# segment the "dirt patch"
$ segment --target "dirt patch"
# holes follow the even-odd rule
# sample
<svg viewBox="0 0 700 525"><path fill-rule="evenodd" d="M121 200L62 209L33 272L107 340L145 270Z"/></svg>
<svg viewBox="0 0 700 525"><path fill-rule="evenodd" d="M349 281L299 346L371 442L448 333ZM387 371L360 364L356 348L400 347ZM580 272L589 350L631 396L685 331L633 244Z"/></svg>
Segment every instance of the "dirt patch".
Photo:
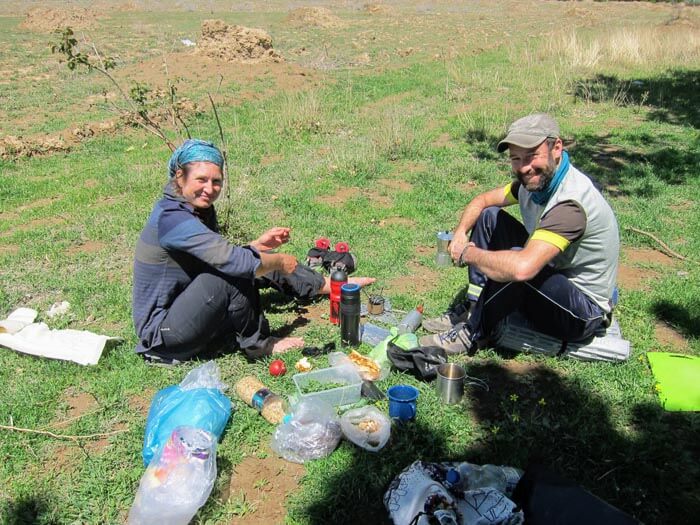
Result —
<svg viewBox="0 0 700 525"><path fill-rule="evenodd" d="M271 37L265 30L257 28L250 28L234 25L230 25L220 20L205 20L202 24L202 37L197 46L197 52L208 57L229 62L250 63L271 62L282 62L283 58L273 49Z"/></svg>
<svg viewBox="0 0 700 525"><path fill-rule="evenodd" d="M152 389L148 389L141 394L135 394L130 396L127 401L130 412L133 413L140 414L144 419L147 417L150 407L152 399L156 391Z"/></svg>
<svg viewBox="0 0 700 525"><path fill-rule="evenodd" d="M421 294L431 290L435 287L441 277L438 272L412 260L406 266L406 271L404 275L389 280L386 287L390 296L390 292L401 292Z"/></svg>
<svg viewBox="0 0 700 525"><path fill-rule="evenodd" d="M298 306L297 311L298 317L304 319L309 323L321 321L328 322L329 316L329 303L326 301L315 302Z"/></svg>
<svg viewBox="0 0 700 525"><path fill-rule="evenodd" d="M619 286L624 289L629 290L648 290L647 282L652 279L658 276L658 273L629 266L623 264L619 264L617 280Z"/></svg>
<svg viewBox="0 0 700 525"><path fill-rule="evenodd" d="M331 195L321 196L316 199L318 203L330 205L332 206L345 204L346 202L355 198L361 194L360 189L355 187L347 187L339 189L336 193Z"/></svg>
<svg viewBox="0 0 700 525"><path fill-rule="evenodd" d="M50 218L46 218L36 219L32 220L13 229L10 229L0 234L0 237L8 237L14 235L15 233L27 231L47 226L54 226L65 222L65 219L61 217L52 217Z"/></svg>
<svg viewBox="0 0 700 525"><path fill-rule="evenodd" d="M365 12L375 15L384 14L392 14L394 11L391 6L386 5L378 3L369 3L365 4L363 8Z"/></svg>
<svg viewBox="0 0 700 525"><path fill-rule="evenodd" d="M260 166L264 167L269 165L274 164L284 159L283 155L279 154L269 154L271 155L266 155L261 158L260 162Z"/></svg>
<svg viewBox="0 0 700 525"><path fill-rule="evenodd" d="M452 136L448 133L443 133L431 144L435 147L451 147L454 145L451 141Z"/></svg>
<svg viewBox="0 0 700 525"><path fill-rule="evenodd" d="M478 187L478 182L473 180L470 180L466 182L458 185L457 184L457 189L465 193L469 193L470 192L474 189Z"/></svg>
<svg viewBox="0 0 700 525"><path fill-rule="evenodd" d="M228 490L227 499L244 501L251 509L245 516L237 517L230 521L230 525L240 525L254 523L258 525L277 525L284 522L286 514L285 501L286 497L297 490L301 478L306 472L302 465L288 462L276 457L269 456L263 459L256 457L248 457L235 467Z"/></svg>
<svg viewBox="0 0 700 525"><path fill-rule="evenodd" d="M96 13L86 8L72 7L65 7L60 9L56 9L43 7L34 7L28 11L23 22L18 26L22 29L38 32L50 32L67 27L74 29L88 29L94 27L97 21L97 17Z"/></svg>
<svg viewBox="0 0 700 525"><path fill-rule="evenodd" d="M436 248L432 246L424 246L420 245L415 248L414 253L419 256L423 256L429 254L433 254L436 252Z"/></svg>
<svg viewBox="0 0 700 525"><path fill-rule="evenodd" d="M73 388L69 388L64 392L63 401L67 408L65 415L61 414L58 421L52 425L56 427L64 426L89 413L96 411L99 406L97 401L93 394L85 392L78 392Z"/></svg>
<svg viewBox="0 0 700 525"><path fill-rule="evenodd" d="M66 255L73 255L85 253L92 253L97 252L101 250L106 247L106 244L100 241L88 241L79 245L69 247L66 251Z"/></svg>
<svg viewBox="0 0 700 525"><path fill-rule="evenodd" d="M422 172L426 170L426 163L422 162L406 161L397 163L391 174L393 176L401 176L406 173L418 173Z"/></svg>
<svg viewBox="0 0 700 525"><path fill-rule="evenodd" d="M389 178L383 178L376 181L377 186L383 187L390 190L396 191L407 192L413 189L413 185L406 181L397 179Z"/></svg>
<svg viewBox="0 0 700 525"><path fill-rule="evenodd" d="M0 245L0 255L14 255L18 253L19 251L19 246L15 245Z"/></svg>
<svg viewBox="0 0 700 525"><path fill-rule="evenodd" d="M415 221L409 218L401 217L395 216L397 217L389 217L385 219L379 220L378 224L380 227L395 226L407 226L411 227L415 225Z"/></svg>
<svg viewBox="0 0 700 525"><path fill-rule="evenodd" d="M657 340L661 345L673 347L675 351L688 349L688 341L683 336L670 326L664 322L656 321L654 328L654 334Z"/></svg>
<svg viewBox="0 0 700 525"><path fill-rule="evenodd" d="M292 25L299 26L312 26L326 28L338 28L344 26L343 21L328 9L323 7L301 7L291 10L285 20Z"/></svg>
<svg viewBox="0 0 700 525"><path fill-rule="evenodd" d="M363 194L369 199L371 204L375 207L381 208L385 208L390 207L393 203L393 199L391 196L373 192L372 191L368 191Z"/></svg>
<svg viewBox="0 0 700 525"><path fill-rule="evenodd" d="M659 272L648 267L651 266L662 266L666 268L675 264L675 260L668 256L655 250L647 248L625 248L622 252L622 257L625 262L621 263L618 270L618 283L623 289L636 290L644 290L648 289L648 283L659 276Z"/></svg>

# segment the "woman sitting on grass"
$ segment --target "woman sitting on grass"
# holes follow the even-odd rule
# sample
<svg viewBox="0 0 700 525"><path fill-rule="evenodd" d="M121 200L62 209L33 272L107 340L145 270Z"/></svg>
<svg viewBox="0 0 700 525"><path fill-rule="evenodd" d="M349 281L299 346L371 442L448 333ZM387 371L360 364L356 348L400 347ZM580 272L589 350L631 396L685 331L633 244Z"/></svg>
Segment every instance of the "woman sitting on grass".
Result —
<svg viewBox="0 0 700 525"><path fill-rule="evenodd" d="M303 346L303 339L296 337L271 337L268 322L261 309L259 291L260 287L273 287L292 296L304 298L330 293L330 280L298 262L293 255L269 252L289 241L290 228L273 227L247 246L235 246L220 235L213 203L220 195L223 184L223 155L212 143L199 140L188 140L172 154L169 164L169 180L162 197L155 205L136 247L134 267L133 318L139 341L136 351L149 362L174 363L191 358L212 345L235 343L250 359L283 352ZM376 279L359 277L348 279L362 286L370 284Z"/></svg>

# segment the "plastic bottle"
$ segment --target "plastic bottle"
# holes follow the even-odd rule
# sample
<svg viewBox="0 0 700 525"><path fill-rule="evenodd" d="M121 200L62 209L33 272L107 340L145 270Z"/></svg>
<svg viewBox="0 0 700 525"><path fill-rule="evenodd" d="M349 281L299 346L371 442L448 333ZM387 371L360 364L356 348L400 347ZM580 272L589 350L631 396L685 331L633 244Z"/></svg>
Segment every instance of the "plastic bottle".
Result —
<svg viewBox="0 0 700 525"><path fill-rule="evenodd" d="M340 269L337 269L331 273L330 279L331 283L330 304L330 313L329 318L330 322L337 325L339 322L340 302L341 296L341 288L343 284L347 283L348 278L346 272Z"/></svg>
<svg viewBox="0 0 700 525"><path fill-rule="evenodd" d="M360 286L354 283L346 283L341 288L340 311L340 320L341 342L342 346L356 346L360 344Z"/></svg>
<svg viewBox="0 0 700 525"><path fill-rule="evenodd" d="M422 320L423 306L419 305L407 314L400 322L397 328L399 334L412 333L421 325Z"/></svg>
<svg viewBox="0 0 700 525"><path fill-rule="evenodd" d="M493 488L503 493L507 496L511 496L515 487L522 476L523 472L519 469L512 467L487 464L482 466L471 464L467 462L462 462L456 467L448 470L446 474L445 484L448 489L452 490L461 491L474 490L482 488Z"/></svg>
<svg viewBox="0 0 700 525"><path fill-rule="evenodd" d="M238 381L235 385L235 389L239 397L243 400L250 406L254 408L269 422L273 424L279 424L283 419L288 410L288 406L285 399L269 390L263 383L253 376L245 376Z"/></svg>

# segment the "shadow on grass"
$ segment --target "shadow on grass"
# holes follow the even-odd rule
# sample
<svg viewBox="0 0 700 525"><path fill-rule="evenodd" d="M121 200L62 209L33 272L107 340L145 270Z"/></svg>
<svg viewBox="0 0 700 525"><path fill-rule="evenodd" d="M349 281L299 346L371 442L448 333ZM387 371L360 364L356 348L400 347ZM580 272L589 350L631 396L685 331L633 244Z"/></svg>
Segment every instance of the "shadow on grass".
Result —
<svg viewBox="0 0 700 525"><path fill-rule="evenodd" d="M590 102L601 102L612 101L618 105L633 106L645 105L652 107L649 118L656 121L700 128L700 92L697 88L700 83L700 70L677 70L668 71L654 77L626 80L614 76L600 75L577 82L574 88L574 99Z"/></svg>
<svg viewBox="0 0 700 525"><path fill-rule="evenodd" d="M679 304L666 300L655 302L652 306L652 310L654 314L658 319L678 328L687 337L700 338L700 300L695 300L687 304Z"/></svg>
<svg viewBox="0 0 700 525"><path fill-rule="evenodd" d="M0 523L5 523L9 525L33 525L40 522L49 525L59 525L58 521L47 519L51 512L52 506L43 498L36 496L23 496L5 505L0 506Z"/></svg>
<svg viewBox="0 0 700 525"><path fill-rule="evenodd" d="M448 432L433 430L428 422L437 415L424 416L411 425L393 429L391 442L380 454L373 454L354 449L352 464L340 474L329 475L309 507L304 509L313 524L390 523L381 499L392 479L414 460L438 461L465 460L479 464L488 463L525 467L530 462L542 464L578 483L596 495L648 524L674 523L678 524L693 523L700 512L700 494L697 490L697 481L700 477L700 442L696 439L700 428L700 414L666 413L657 404L639 404L632 407L627 415L629 424L616 420L620 407L609 405L607 401L591 394L586 385L541 363L509 362L505 364L476 360L468 364L468 374L489 381L490 391L476 390L468 392L464 406L465 423L480 428L479 438L461 448L447 447Z"/></svg>

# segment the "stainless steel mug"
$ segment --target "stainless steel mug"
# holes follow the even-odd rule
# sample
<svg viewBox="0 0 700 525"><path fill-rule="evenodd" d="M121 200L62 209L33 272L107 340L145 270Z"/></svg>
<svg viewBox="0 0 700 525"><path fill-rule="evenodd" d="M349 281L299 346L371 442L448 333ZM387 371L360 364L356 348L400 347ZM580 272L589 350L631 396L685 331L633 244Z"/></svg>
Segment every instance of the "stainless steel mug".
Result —
<svg viewBox="0 0 700 525"><path fill-rule="evenodd" d="M436 389L442 401L447 404L452 404L459 403L463 397L464 389L464 382L466 375L464 368L454 363L446 363L439 366L437 370Z"/></svg>

